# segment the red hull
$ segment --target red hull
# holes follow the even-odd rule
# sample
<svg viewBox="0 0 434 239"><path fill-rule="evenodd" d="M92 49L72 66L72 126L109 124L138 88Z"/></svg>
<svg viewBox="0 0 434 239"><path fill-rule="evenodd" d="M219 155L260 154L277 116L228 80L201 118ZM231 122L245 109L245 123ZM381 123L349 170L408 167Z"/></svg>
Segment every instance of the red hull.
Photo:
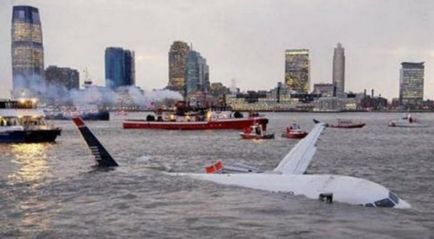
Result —
<svg viewBox="0 0 434 239"><path fill-rule="evenodd" d="M365 123L357 123L359 124L343 125L331 125L328 127L335 128L348 128L346 129L351 128L361 128L365 126Z"/></svg>
<svg viewBox="0 0 434 239"><path fill-rule="evenodd" d="M212 121L190 122L170 122L156 121L134 120L125 120L123 123L123 129L154 129L177 130L206 130L229 129L242 129L247 128L256 123L262 124L264 130L268 122L268 119L261 117L254 117L252 118L242 118L224 119Z"/></svg>
<svg viewBox="0 0 434 239"><path fill-rule="evenodd" d="M274 138L274 134L270 134L262 135L264 136L251 134L240 133L241 138L244 139L272 139Z"/></svg>
<svg viewBox="0 0 434 239"><path fill-rule="evenodd" d="M283 137L294 139L301 139L305 137L305 135L306 137L308 133L306 132L302 132L296 133L286 132L288 133L283 133L282 136Z"/></svg>

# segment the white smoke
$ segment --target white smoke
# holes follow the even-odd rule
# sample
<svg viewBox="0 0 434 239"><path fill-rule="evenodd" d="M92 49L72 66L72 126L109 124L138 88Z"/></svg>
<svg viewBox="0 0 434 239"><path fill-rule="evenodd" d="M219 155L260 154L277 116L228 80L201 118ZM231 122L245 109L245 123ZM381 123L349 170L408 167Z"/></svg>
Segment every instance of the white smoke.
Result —
<svg viewBox="0 0 434 239"><path fill-rule="evenodd" d="M166 100L182 100L183 98L181 94L177 92L168 90L163 90L143 91L139 88L134 86L125 87L121 87L114 91L106 87L92 86L82 90L74 90L70 92L70 98L75 106L79 106L92 104L108 106L116 108L127 106L136 106L142 109L151 109L156 102L162 102Z"/></svg>
<svg viewBox="0 0 434 239"><path fill-rule="evenodd" d="M30 75L25 77L24 75L15 75L14 78L13 82L14 88L12 92L12 97L15 98L28 98L37 97L44 94L47 90L47 87L45 83L45 80L39 75L33 74L35 75Z"/></svg>
<svg viewBox="0 0 434 239"><path fill-rule="evenodd" d="M51 84L45 84L45 82L42 78L36 79L33 78L29 81L22 77L17 77L15 83L20 86L18 90L19 94L14 94L14 98L27 97L39 97L43 101L47 102L49 105L62 106L66 105L80 107L92 105L96 105L100 107L121 108L119 107L130 106L138 107L141 109L152 109L154 105L169 100L175 101L183 99L182 95L178 92L165 89L148 91L145 91L135 86L121 87L115 90L113 90L107 87L95 86L90 86L83 89L76 89L68 90L63 86Z"/></svg>

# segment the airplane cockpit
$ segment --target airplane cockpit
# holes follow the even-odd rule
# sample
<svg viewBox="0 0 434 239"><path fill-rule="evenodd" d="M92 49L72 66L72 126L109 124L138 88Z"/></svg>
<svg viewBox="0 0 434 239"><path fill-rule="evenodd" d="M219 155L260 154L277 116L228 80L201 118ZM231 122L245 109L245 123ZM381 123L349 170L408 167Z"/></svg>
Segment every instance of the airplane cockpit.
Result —
<svg viewBox="0 0 434 239"><path fill-rule="evenodd" d="M389 193L388 197L380 200L378 200L373 203L368 203L363 206L370 207L391 207L389 208L396 206L399 202L399 198L393 192L389 192Z"/></svg>

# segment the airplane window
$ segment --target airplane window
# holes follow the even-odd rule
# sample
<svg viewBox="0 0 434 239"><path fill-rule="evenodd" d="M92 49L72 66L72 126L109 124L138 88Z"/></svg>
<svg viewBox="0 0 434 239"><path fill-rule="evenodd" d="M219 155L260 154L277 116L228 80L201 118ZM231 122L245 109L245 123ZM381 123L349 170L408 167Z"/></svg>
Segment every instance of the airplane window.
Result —
<svg viewBox="0 0 434 239"><path fill-rule="evenodd" d="M400 199L396 196L397 195L391 192L389 192L389 198L396 204L398 204L399 200Z"/></svg>
<svg viewBox="0 0 434 239"><path fill-rule="evenodd" d="M384 199L376 201L375 203L376 207L393 207L396 205L388 198L384 198Z"/></svg>

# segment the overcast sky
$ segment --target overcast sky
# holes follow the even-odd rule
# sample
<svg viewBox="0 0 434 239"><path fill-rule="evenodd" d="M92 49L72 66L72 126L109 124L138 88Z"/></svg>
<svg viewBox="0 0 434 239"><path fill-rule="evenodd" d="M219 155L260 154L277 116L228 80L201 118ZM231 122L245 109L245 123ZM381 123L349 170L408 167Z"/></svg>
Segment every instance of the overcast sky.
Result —
<svg viewBox="0 0 434 239"><path fill-rule="evenodd" d="M346 57L346 74L345 91L359 92L373 88L384 96L390 98L398 96L400 62L405 61L425 62L425 98L434 98L434 1L427 0L222 0L19 0L0 0L0 98L7 98L12 84L11 76L10 35L12 5L26 4L39 8L42 23L45 58L45 66L54 65L71 67L82 71L87 67L95 84L104 85L104 49L109 46L119 46L136 52L136 84L145 89L164 88L168 81L168 50L174 40L181 40L189 43L206 58L210 67L210 82L222 82L230 87L232 79L236 79L237 86L244 90L270 89L284 79L284 50L295 48L308 48L311 52L311 84L320 82L331 83L333 49L339 41L344 45Z"/></svg>

